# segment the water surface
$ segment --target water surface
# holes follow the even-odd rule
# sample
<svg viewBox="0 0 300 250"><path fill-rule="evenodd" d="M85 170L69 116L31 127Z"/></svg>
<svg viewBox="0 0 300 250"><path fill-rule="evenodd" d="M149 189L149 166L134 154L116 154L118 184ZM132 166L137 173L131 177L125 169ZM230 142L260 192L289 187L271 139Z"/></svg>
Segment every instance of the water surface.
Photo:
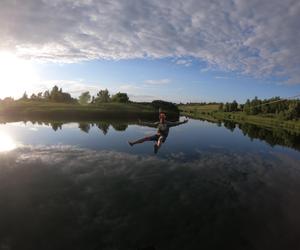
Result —
<svg viewBox="0 0 300 250"><path fill-rule="evenodd" d="M299 135L293 135L283 131L273 131L248 125L238 126L231 123L215 124L191 119L187 124L172 128L166 142L156 155L153 151L153 141L131 147L126 142L155 133L155 129L131 123L106 121L90 123L86 122L63 124L59 122L45 123L18 122L0 125L0 249L147 249L221 249L225 246L232 249L298 249L300 232L300 170Z"/></svg>

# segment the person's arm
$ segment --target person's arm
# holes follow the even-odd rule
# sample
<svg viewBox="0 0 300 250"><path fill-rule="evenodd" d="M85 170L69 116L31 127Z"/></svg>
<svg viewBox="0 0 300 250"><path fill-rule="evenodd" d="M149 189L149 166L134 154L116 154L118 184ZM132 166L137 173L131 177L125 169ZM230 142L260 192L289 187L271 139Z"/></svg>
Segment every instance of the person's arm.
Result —
<svg viewBox="0 0 300 250"><path fill-rule="evenodd" d="M171 127L177 126L188 122L187 118L186 120L185 120L181 122L180 121L176 122L169 122L168 120L168 126Z"/></svg>
<svg viewBox="0 0 300 250"><path fill-rule="evenodd" d="M155 128L158 126L159 122L144 122L140 120L139 120L138 124L141 125L152 127L156 127Z"/></svg>

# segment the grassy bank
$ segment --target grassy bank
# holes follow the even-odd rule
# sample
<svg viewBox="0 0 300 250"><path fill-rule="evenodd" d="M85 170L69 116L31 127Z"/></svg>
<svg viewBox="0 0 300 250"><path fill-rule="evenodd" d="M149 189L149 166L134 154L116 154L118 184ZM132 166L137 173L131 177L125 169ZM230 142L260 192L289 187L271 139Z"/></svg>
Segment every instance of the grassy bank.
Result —
<svg viewBox="0 0 300 250"><path fill-rule="evenodd" d="M103 103L99 105L90 105L68 104L59 103L39 102L16 102L4 105L0 105L0 116L4 119L17 119L21 120L25 119L48 120L82 120L89 119L87 120L108 119L157 119L158 115L158 109L150 103L149 104L143 103ZM178 113L173 111L165 110L170 118L174 119L178 119Z"/></svg>
<svg viewBox="0 0 300 250"><path fill-rule="evenodd" d="M218 105L180 105L179 107L181 114L197 119L203 119L214 122L225 120L229 121L233 121L239 123L247 123L269 128L274 129L279 128L287 130L291 132L295 132L300 133L300 120L284 120L280 119L274 115L269 114L267 115L247 115L243 112L224 112L218 111Z"/></svg>

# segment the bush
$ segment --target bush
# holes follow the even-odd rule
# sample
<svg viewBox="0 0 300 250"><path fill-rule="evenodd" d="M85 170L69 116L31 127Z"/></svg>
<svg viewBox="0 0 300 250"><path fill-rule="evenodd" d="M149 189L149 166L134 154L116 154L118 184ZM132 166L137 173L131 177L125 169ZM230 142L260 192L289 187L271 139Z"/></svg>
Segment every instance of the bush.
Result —
<svg viewBox="0 0 300 250"><path fill-rule="evenodd" d="M164 110L162 111L166 110L177 113L179 113L179 110L176 104L170 102L159 100L156 100L152 101L152 104L157 111L160 109Z"/></svg>

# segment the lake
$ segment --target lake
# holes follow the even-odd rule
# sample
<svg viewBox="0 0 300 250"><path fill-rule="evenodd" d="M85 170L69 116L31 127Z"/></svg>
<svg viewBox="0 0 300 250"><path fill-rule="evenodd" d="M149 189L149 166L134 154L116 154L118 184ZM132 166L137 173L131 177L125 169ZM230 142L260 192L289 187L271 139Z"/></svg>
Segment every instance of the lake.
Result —
<svg viewBox="0 0 300 250"><path fill-rule="evenodd" d="M228 122L213 123L190 119L188 123L172 128L166 141L155 155L152 141L130 147L128 142L155 133L154 128L139 125L134 122L119 121L81 122L64 123L60 122L19 122L0 124L0 250L5 249L86 249L149 249L242 249L300 249L300 135L289 133L283 130L270 130L247 124L239 125Z"/></svg>

